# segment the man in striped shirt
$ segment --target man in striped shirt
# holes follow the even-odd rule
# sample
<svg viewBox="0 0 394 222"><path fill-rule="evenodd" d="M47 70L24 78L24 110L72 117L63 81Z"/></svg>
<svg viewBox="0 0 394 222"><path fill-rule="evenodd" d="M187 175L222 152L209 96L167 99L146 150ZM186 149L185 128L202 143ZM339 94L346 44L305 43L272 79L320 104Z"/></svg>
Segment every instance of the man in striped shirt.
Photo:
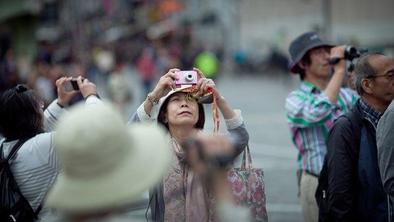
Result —
<svg viewBox="0 0 394 222"><path fill-rule="evenodd" d="M318 177L322 168L323 162L326 152L326 140L328 133L334 122L338 117L351 109L356 101L357 96L352 89L341 88L345 75L344 46L334 46L322 41L316 33L312 32L307 32L296 38L290 45L289 50L291 57L291 62L289 67L291 72L300 75L301 80L301 84L299 88L289 94L286 100L286 109L287 119L292 135L293 142L298 150L298 167L300 178L300 199L303 213L306 222L314 221L318 221L318 208L314 197L318 182ZM341 58L339 62L332 66L328 63L330 58Z"/></svg>

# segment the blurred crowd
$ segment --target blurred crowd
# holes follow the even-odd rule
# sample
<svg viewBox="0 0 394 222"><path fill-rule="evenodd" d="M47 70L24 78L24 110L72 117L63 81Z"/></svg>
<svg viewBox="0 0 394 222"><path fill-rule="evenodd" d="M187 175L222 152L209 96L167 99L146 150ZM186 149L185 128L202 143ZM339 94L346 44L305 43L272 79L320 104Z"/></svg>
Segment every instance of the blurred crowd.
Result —
<svg viewBox="0 0 394 222"><path fill-rule="evenodd" d="M170 33L162 38L152 40L143 35L134 36L132 40L119 41L110 45L93 46L89 52L88 61L82 61L74 56L72 52L62 53L60 44L44 41L40 42L37 55L28 71L17 69L21 66L18 65L11 46L6 44L0 57L0 93L18 83L25 83L30 87L38 92L47 105L57 96L55 82L61 76L75 77L80 76L86 77L100 86L99 95L116 103L122 111L135 102L141 102L152 88L152 84L171 67L178 67L184 70L189 70L196 66L209 77L214 79L219 72L223 52L219 49L212 51L192 41L189 31L185 30L180 34ZM82 99L78 96L72 103Z"/></svg>

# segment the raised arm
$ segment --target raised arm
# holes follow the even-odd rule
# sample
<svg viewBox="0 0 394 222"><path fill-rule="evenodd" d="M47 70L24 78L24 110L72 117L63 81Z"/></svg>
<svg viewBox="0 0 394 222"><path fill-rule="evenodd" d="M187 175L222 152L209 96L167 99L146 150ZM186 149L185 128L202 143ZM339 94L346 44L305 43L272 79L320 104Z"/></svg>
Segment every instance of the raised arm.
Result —
<svg viewBox="0 0 394 222"><path fill-rule="evenodd" d="M176 72L180 70L175 68L174 68L169 70L166 74L161 77L158 82L153 91L149 93L144 101L138 108L136 112L130 118L128 123L144 121L152 121L156 113L152 113L155 111L153 108L163 96L167 95L171 90L177 86L175 86Z"/></svg>
<svg viewBox="0 0 394 222"><path fill-rule="evenodd" d="M64 107L66 107L70 101L79 91L65 91L65 84L71 80L71 77L62 77L57 80L56 83L58 98L50 104L44 112L44 125L45 131L49 132L53 130L58 119L61 114L65 111ZM82 78L78 77L77 81L80 91L80 92L85 99L87 105L94 105L102 102L97 97L97 92L95 84L94 84L87 79L82 80Z"/></svg>
<svg viewBox="0 0 394 222"><path fill-rule="evenodd" d="M210 91L216 99L218 107L223 116L231 139L234 145L236 151L236 155L240 154L248 144L249 140L249 135L246 129L240 110L233 109L230 105L217 89L215 84L213 80L205 78L201 78L198 82L197 86L199 89L201 95L205 94ZM200 70L194 69L202 76L203 76Z"/></svg>

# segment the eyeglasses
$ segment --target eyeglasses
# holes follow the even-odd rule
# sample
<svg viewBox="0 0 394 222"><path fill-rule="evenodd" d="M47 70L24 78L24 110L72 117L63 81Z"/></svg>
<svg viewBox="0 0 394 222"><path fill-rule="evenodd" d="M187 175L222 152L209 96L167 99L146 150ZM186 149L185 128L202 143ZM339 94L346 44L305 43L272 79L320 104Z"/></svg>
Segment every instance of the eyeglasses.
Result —
<svg viewBox="0 0 394 222"><path fill-rule="evenodd" d="M391 72L388 74L372 75L365 77L367 78L371 78L371 79L373 78L384 77L389 80L394 80L394 72Z"/></svg>

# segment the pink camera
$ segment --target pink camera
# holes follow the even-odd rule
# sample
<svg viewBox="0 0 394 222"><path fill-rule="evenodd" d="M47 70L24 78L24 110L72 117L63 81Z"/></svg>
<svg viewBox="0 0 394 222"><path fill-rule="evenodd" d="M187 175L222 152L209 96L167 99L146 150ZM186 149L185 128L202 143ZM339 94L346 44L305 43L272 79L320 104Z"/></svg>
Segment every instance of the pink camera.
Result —
<svg viewBox="0 0 394 222"><path fill-rule="evenodd" d="M186 85L193 85L197 84L198 79L197 72L195 71L180 71L176 73L176 79L175 83L177 86Z"/></svg>

